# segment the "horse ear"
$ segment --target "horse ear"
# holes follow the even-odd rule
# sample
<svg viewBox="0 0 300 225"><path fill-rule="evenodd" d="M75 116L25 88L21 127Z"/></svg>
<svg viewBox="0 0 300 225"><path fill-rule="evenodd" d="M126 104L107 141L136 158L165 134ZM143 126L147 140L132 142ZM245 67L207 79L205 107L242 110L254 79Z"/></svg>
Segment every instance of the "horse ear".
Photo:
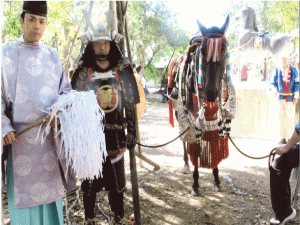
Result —
<svg viewBox="0 0 300 225"><path fill-rule="evenodd" d="M197 21L200 31L204 37L206 35L207 31L206 27L201 24L197 18Z"/></svg>
<svg viewBox="0 0 300 225"><path fill-rule="evenodd" d="M225 34L229 26L229 15L228 13L226 20L221 29L222 33Z"/></svg>

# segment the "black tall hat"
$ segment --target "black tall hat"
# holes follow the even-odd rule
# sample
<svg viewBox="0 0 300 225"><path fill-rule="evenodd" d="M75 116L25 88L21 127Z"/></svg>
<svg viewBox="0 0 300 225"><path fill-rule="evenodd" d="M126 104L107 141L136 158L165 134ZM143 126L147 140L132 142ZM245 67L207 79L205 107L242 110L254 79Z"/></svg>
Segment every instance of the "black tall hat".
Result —
<svg viewBox="0 0 300 225"><path fill-rule="evenodd" d="M23 12L28 13L29 13L42 16L47 16L47 2L45 1L24 1L23 8Z"/></svg>

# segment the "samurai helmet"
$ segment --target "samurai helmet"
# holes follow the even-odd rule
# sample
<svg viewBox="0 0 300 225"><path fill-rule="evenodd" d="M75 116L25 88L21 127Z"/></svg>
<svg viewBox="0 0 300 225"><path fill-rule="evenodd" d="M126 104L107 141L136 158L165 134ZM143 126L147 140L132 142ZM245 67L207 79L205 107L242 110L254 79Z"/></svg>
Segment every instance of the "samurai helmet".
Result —
<svg viewBox="0 0 300 225"><path fill-rule="evenodd" d="M88 15L87 11L83 11L88 27L92 30L86 32L78 38L85 44L86 44L90 42L95 42L101 40L113 41L117 44L119 43L122 38L122 35L113 30L113 25L114 15L112 10L108 10L107 12L103 14L102 18L97 23L96 27L95 28L90 20L90 18L86 15Z"/></svg>

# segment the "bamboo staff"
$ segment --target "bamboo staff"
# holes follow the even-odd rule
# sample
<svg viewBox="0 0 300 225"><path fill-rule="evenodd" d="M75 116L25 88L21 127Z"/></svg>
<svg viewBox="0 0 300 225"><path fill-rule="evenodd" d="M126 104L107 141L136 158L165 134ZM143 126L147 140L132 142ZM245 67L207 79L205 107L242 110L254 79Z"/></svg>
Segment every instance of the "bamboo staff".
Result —
<svg viewBox="0 0 300 225"><path fill-rule="evenodd" d="M37 121L33 123L27 127L20 131L16 133L15 137L17 137L30 130L44 123L46 118L48 117L48 115L44 117L45 118L40 119ZM61 111L57 111L56 115L59 115L57 114L61 113ZM53 118L51 119L54 119L54 115Z"/></svg>
<svg viewBox="0 0 300 225"><path fill-rule="evenodd" d="M22 130L16 133L15 137L17 137L26 132L34 128L35 127L36 127L44 123L45 121L45 119L46 117L43 118L35 122Z"/></svg>

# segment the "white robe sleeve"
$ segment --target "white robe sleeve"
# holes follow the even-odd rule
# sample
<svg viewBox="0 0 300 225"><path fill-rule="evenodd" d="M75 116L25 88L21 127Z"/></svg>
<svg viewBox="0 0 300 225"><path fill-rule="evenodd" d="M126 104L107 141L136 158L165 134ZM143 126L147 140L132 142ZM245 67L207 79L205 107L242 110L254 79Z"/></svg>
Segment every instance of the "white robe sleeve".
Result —
<svg viewBox="0 0 300 225"><path fill-rule="evenodd" d="M70 92L72 89L70 82L69 82L67 77L61 64L62 70L62 72L60 82L59 91L59 95Z"/></svg>
<svg viewBox="0 0 300 225"><path fill-rule="evenodd" d="M3 139L5 135L12 131L15 131L7 114L12 112L7 112L9 105L10 102L8 97L7 95L8 91L7 82L5 82L6 77L5 79L3 71L2 69L1 76L1 80L2 84L1 89L1 129L2 137Z"/></svg>

